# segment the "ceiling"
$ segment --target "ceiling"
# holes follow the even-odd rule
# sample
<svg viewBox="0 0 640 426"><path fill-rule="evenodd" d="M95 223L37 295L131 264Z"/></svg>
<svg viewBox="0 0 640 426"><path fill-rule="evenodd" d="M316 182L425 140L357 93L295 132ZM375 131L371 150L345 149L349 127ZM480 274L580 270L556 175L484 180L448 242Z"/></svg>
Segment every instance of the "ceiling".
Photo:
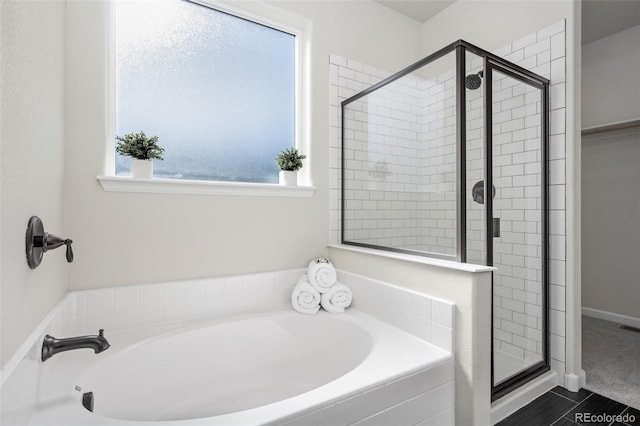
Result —
<svg viewBox="0 0 640 426"><path fill-rule="evenodd" d="M636 25L640 25L640 0L582 0L582 45L587 44L621 31ZM375 0L379 3L404 15L421 23L425 22L438 13L455 2L456 0ZM460 1L471 1L469 0L457 0Z"/></svg>
<svg viewBox="0 0 640 426"><path fill-rule="evenodd" d="M438 13L455 2L456 0L404 0L375 0L379 3L421 23L425 22Z"/></svg>

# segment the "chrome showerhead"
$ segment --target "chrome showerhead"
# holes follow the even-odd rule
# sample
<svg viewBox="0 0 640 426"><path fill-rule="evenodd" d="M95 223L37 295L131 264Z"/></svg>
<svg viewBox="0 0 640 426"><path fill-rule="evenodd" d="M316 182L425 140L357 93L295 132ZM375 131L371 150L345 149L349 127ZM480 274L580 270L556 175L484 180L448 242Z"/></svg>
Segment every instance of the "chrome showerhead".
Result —
<svg viewBox="0 0 640 426"><path fill-rule="evenodd" d="M467 75L465 79L465 85L467 89L473 90L477 89L481 86L483 74L483 71L479 71L478 73Z"/></svg>

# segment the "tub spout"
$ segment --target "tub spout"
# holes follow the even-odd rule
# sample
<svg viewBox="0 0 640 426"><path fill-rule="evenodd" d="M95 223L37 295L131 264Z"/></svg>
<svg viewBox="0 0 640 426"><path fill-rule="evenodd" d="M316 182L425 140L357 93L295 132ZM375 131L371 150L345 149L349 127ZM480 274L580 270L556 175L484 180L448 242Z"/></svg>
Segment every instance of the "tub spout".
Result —
<svg viewBox="0 0 640 426"><path fill-rule="evenodd" d="M44 362L56 354L62 352L70 350L85 348L93 349L96 354L102 352L110 347L110 344L104 336L104 330L100 329L98 335L91 335L67 338L57 339L47 334L44 339L41 354L41 360Z"/></svg>

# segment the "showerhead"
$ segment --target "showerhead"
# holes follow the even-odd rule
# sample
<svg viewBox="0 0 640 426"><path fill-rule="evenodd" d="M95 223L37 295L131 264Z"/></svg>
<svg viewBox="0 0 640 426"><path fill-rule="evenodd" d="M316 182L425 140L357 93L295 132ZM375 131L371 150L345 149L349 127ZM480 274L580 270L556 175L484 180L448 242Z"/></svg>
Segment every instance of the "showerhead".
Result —
<svg viewBox="0 0 640 426"><path fill-rule="evenodd" d="M483 71L479 71L478 73L467 75L465 79L465 85L467 89L474 90L478 89L481 86L483 74Z"/></svg>

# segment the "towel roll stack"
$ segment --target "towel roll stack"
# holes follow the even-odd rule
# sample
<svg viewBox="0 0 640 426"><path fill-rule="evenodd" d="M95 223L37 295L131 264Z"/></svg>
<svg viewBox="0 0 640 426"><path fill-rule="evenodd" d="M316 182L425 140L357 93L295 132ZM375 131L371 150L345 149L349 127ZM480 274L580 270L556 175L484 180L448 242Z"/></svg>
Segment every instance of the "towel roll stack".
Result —
<svg viewBox="0 0 640 426"><path fill-rule="evenodd" d="M315 258L309 264L307 268L307 274L302 276L294 288L291 297L292 306L297 311L303 313L312 315L317 313L321 306L330 313L338 313L343 312L352 303L352 293L349 287L337 281L337 273L333 265L328 258Z"/></svg>

